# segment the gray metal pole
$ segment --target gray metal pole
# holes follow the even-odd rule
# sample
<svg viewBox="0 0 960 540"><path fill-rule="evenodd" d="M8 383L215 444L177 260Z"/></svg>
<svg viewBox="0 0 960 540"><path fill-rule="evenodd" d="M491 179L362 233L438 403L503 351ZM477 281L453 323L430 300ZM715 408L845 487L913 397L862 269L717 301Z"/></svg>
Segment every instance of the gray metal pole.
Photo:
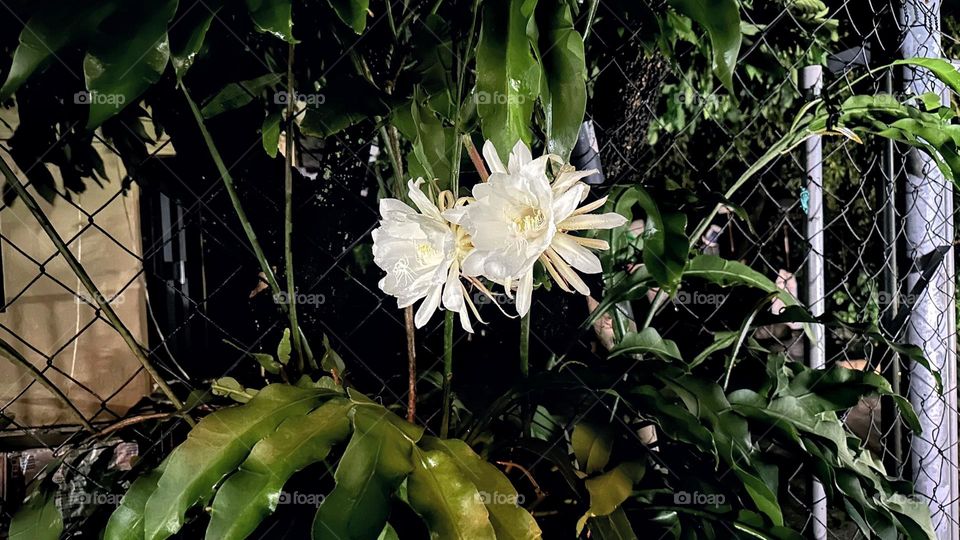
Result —
<svg viewBox="0 0 960 540"><path fill-rule="evenodd" d="M806 227L806 239L810 246L806 261L806 290L808 307L813 315L820 316L824 314L825 299L823 190L822 181L822 142L820 136L814 136L807 139L804 146L804 161L808 199ZM815 479L811 486L812 525L813 539L818 540L827 540L827 501L823 485ZM820 96L823 85L823 68L818 65L804 67L800 75L800 84L802 92L808 97ZM823 369L825 361L824 327L816 323L812 328L814 337L808 349L808 363L812 369Z"/></svg>
<svg viewBox="0 0 960 540"><path fill-rule="evenodd" d="M942 396L936 391L933 376L918 364L910 364L909 398L919 417L923 430L922 434L911 438L910 459L916 493L928 502L938 539L958 539L957 472L957 441L955 311L954 254L952 248L940 263L920 296L915 299L906 330L907 341L922 348L933 368L940 371L944 388ZM911 149L906 157L905 200L905 249L910 264L906 290L911 290L920 278L924 257L939 247L953 245L953 189L928 156ZM903 0L900 11L902 38L900 49L902 57L941 57L940 36L940 0ZM903 72L903 90L910 94L937 93L946 98L945 86L924 70L905 68Z"/></svg>

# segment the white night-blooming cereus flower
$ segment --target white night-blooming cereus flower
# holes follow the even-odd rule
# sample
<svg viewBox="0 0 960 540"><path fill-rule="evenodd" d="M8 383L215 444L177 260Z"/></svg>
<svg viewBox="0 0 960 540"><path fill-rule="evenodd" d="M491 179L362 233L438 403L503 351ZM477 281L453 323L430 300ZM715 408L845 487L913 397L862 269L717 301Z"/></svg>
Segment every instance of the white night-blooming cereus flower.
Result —
<svg viewBox="0 0 960 540"><path fill-rule="evenodd" d="M461 324L466 331L473 332L466 306L473 307L460 280L460 263L470 248L464 230L442 218L440 207L432 202L420 189L423 179L408 182L409 196L419 211L415 210L400 200L391 198L381 199L379 204L381 217L380 225L372 232L374 262L388 274L379 283L379 287L388 294L398 298L398 308L405 308L424 298L416 313L415 324L418 329L427 323L439 306L459 314ZM450 197L441 196L441 206L445 200L452 202L452 195L444 191Z"/></svg>
<svg viewBox="0 0 960 540"><path fill-rule="evenodd" d="M534 264L539 260L557 284L564 290L589 295L589 288L574 269L587 274L596 274L602 271L600 260L591 250L609 249L607 242L573 235L572 231L615 228L626 223L626 218L616 213L588 214L605 203L606 197L579 208L590 188L579 180L592 174L594 170L578 171L561 161L557 155L547 155L533 159L529 148L521 141L514 146L505 167L491 141L484 144L483 153L491 173L488 181L473 187L473 201L444 212L444 217L466 229L470 235L474 248L463 261L463 273L468 276L483 276L504 286L508 295L516 285L517 293L517 313L522 316L529 311L532 297ZM561 164L552 182L547 175L547 168L550 161Z"/></svg>

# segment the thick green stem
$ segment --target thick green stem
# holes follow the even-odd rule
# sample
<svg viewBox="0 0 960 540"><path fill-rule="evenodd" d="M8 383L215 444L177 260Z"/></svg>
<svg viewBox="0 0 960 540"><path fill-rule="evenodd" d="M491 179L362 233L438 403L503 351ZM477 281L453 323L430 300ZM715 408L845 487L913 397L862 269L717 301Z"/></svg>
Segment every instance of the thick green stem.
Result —
<svg viewBox="0 0 960 540"><path fill-rule="evenodd" d="M293 174L295 143L294 119L296 99L295 94L293 69L294 57L294 43L289 43L288 48L287 79L287 88L288 96L286 113L285 162L284 245L285 271L288 303L288 314L293 340L294 349L297 355L297 369L302 372L304 367L304 357L297 315L297 298L294 277L293 250L292 245L293 217Z"/></svg>
<svg viewBox="0 0 960 540"><path fill-rule="evenodd" d="M205 125L203 116L196 104L190 96L185 86L181 84L181 88L210 154L220 174L235 212L262 271L275 297L280 297L283 292L275 276L273 269L268 262L250 222L242 206L231 175L228 170ZM311 366L316 366L312 351L306 338L298 326L290 331L299 333L304 354ZM280 306L284 313L288 313L288 306L281 302Z"/></svg>
<svg viewBox="0 0 960 540"><path fill-rule="evenodd" d="M529 311L521 318L520 327L520 366L521 374L524 380L529 379L529 350L530 328L530 313ZM522 428L522 432L524 436L530 435L531 431L533 416L533 411L529 396L527 393L527 397L523 400L521 408Z"/></svg>
<svg viewBox="0 0 960 540"><path fill-rule="evenodd" d="M49 219L14 173L4 159L0 158L0 167L9 187L13 189L40 225L63 258L93 299L107 320L119 334L136 358L162 391L192 426L194 421L183 411L183 404L158 372L146 355L144 350L125 325L63 240Z"/></svg>
<svg viewBox="0 0 960 540"><path fill-rule="evenodd" d="M4 357L12 363L26 370L33 379L50 392L73 414L81 425L86 429L93 432L94 428L63 392L55 385L37 368L14 348L6 342L0 339L0 356Z"/></svg>
<svg viewBox="0 0 960 540"><path fill-rule="evenodd" d="M452 398L453 358L453 341L454 319L454 312L450 311L445 311L444 326L444 349L443 357L444 361L443 382L443 390L442 419L440 433L441 438L448 438Z"/></svg>

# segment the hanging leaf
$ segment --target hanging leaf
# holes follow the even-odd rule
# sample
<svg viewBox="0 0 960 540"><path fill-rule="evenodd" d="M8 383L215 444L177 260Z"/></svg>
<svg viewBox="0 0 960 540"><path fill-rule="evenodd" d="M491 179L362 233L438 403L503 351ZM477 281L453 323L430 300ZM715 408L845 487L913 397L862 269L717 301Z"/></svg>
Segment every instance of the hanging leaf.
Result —
<svg viewBox="0 0 960 540"><path fill-rule="evenodd" d="M542 55L543 69L541 99L544 111L547 145L548 152L559 155L563 160L567 161L577 141L586 106L586 70L583 39L574 27L569 4L562 2L539 3L537 10L537 24L541 32L539 48Z"/></svg>
<svg viewBox="0 0 960 540"><path fill-rule="evenodd" d="M143 92L159 80L165 69L169 58L170 49L167 34L167 26L176 12L178 0L164 0L140 5L123 3L118 10L104 19L93 37L83 62L83 68L89 100L89 109L87 129L94 129L128 105L136 101Z"/></svg>
<svg viewBox="0 0 960 540"><path fill-rule="evenodd" d="M204 117L208 119L229 111L239 108L248 104L258 97L266 90L280 84L282 77L278 74L270 73L250 80L231 83L226 86L204 104L201 111Z"/></svg>
<svg viewBox="0 0 960 540"><path fill-rule="evenodd" d="M276 509L284 484L297 471L325 459L333 446L349 437L350 429L348 414L351 403L344 399L333 399L306 415L289 418L283 422L275 432L257 443L235 473L230 476L218 490L212 506L210 523L206 532L206 538L229 539L242 539L254 532L261 521Z"/></svg>
<svg viewBox="0 0 960 540"><path fill-rule="evenodd" d="M578 537L591 517L609 515L619 508L622 503L632 494L634 485L641 480L645 473L645 465L641 462L626 462L619 465L610 471L584 481L590 497L590 507L577 523L577 531Z"/></svg>
<svg viewBox="0 0 960 540"><path fill-rule="evenodd" d="M775 293L787 306L798 305L797 300L785 290L781 289L770 279L740 262L728 260L712 255L699 255L690 261L685 272L685 276L703 279L722 287L739 286L745 286L755 288L767 293Z"/></svg>
<svg viewBox="0 0 960 540"><path fill-rule="evenodd" d="M288 365L291 355L292 348L291 343L291 332L289 328L285 328L277 348L277 358L282 365Z"/></svg>
<svg viewBox="0 0 960 540"><path fill-rule="evenodd" d="M670 211L660 208L651 195L640 186L634 186L623 193L617 201L617 208L628 208L637 203L647 215L647 221L644 233L643 254L644 265L649 273L666 292L672 293L679 284L690 250L690 244L685 231L686 225L686 215L680 212Z"/></svg>
<svg viewBox="0 0 960 540"><path fill-rule="evenodd" d="M346 367L343 360L338 353L334 350L330 344L328 336L324 333L323 338L324 354L321 360L321 368L326 371L329 372L337 371L338 373L342 373Z"/></svg>
<svg viewBox="0 0 960 540"><path fill-rule="evenodd" d="M319 91L318 104L310 106L304 111L300 125L301 132L306 135L323 138L333 135L355 124L390 112L394 98L374 86L364 79L353 75L341 74L334 76L328 76L329 83Z"/></svg>
<svg viewBox="0 0 960 540"><path fill-rule="evenodd" d="M203 5L191 4L180 4L180 9L176 18L176 22L169 27L170 53L171 61L178 79L182 79L193 64L202 46L213 20L222 7L225 0L204 0Z"/></svg>
<svg viewBox="0 0 960 540"><path fill-rule="evenodd" d="M648 327L638 332L631 332L625 335L621 341L610 351L610 358L625 354L651 353L666 361L683 361L676 343L671 340L662 338L658 332L652 327Z"/></svg>
<svg viewBox="0 0 960 540"><path fill-rule="evenodd" d="M606 467L612 450L613 438L609 431L598 426L584 422L580 422L574 426L571 437L571 445L581 470L589 474L601 471Z"/></svg>
<svg viewBox="0 0 960 540"><path fill-rule="evenodd" d="M145 505L145 536L147 540L159 540L175 534L183 524L186 510L211 495L217 483L241 463L255 443L274 430L285 418L304 414L334 392L303 389L291 386L275 384L265 387L247 404L218 411L201 420L182 444L171 455L155 490Z"/></svg>
<svg viewBox="0 0 960 540"><path fill-rule="evenodd" d="M250 16L258 31L270 34L282 40L292 43L296 42L292 34L291 0L245 0Z"/></svg>
<svg viewBox="0 0 960 540"><path fill-rule="evenodd" d="M10 523L8 534L10 540L58 540L64 528L63 520L55 500L56 491L49 491L36 488L27 496L22 506L13 517Z"/></svg>
<svg viewBox="0 0 960 540"><path fill-rule="evenodd" d="M482 23L478 45L476 66L477 78L475 97L484 137L492 141L500 155L504 158L518 141L522 141L529 146L532 138L531 125L534 106L540 87L541 69L533 53L528 35L528 26L536 26L532 19L537 0L494 0L484 3Z"/></svg>
<svg viewBox="0 0 960 540"><path fill-rule="evenodd" d="M361 34L366 27L366 22L369 6L369 0L328 0L340 20L353 29L357 34Z"/></svg>
<svg viewBox="0 0 960 540"><path fill-rule="evenodd" d="M279 111L266 115L261 129L262 137L262 144L265 151L271 158L275 158L278 152L280 136L282 115Z"/></svg>
<svg viewBox="0 0 960 540"><path fill-rule="evenodd" d="M680 12L689 17L705 28L711 42L714 72L728 90L733 93L733 76L736 66L742 41L741 30L741 21L738 2L734 0L669 0L669 4Z"/></svg>

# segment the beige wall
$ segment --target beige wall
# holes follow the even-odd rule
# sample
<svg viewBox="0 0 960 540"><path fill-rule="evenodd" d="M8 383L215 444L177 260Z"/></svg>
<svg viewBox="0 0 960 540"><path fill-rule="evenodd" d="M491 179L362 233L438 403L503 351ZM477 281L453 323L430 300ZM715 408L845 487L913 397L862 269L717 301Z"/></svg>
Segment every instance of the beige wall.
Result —
<svg viewBox="0 0 960 540"><path fill-rule="evenodd" d="M78 407L89 419L110 420L117 416L100 410L102 399L116 415L121 415L151 390L151 382L118 334L102 319L96 319L94 308L75 299L74 291L89 297L59 254L45 268L45 275L37 279L39 268L9 243L14 244L34 260L44 261L57 252L23 204L0 209L0 231L9 241L1 242L5 303L20 294L0 317L0 337L15 347L41 370L47 365L43 355L51 356L54 369L47 368L46 374ZM89 181L86 193L72 197L75 203L89 213L96 212L95 221L99 228L89 227L69 245L106 298L124 290L112 303L118 314L140 343L147 345L147 326L145 286L138 257L142 254L139 213L139 192L135 185L124 195L117 197L124 169L120 159L101 144L99 148L110 181L101 188ZM18 425L32 426L75 423L61 404L37 384L30 385L32 379L23 370L0 359L0 409L15 413ZM62 237L72 238L89 223L80 210L61 199L52 205L36 197ZM16 113L0 110L0 117L15 126ZM9 130L0 124L0 145L9 137ZM59 183L59 171L54 167L48 167Z"/></svg>

